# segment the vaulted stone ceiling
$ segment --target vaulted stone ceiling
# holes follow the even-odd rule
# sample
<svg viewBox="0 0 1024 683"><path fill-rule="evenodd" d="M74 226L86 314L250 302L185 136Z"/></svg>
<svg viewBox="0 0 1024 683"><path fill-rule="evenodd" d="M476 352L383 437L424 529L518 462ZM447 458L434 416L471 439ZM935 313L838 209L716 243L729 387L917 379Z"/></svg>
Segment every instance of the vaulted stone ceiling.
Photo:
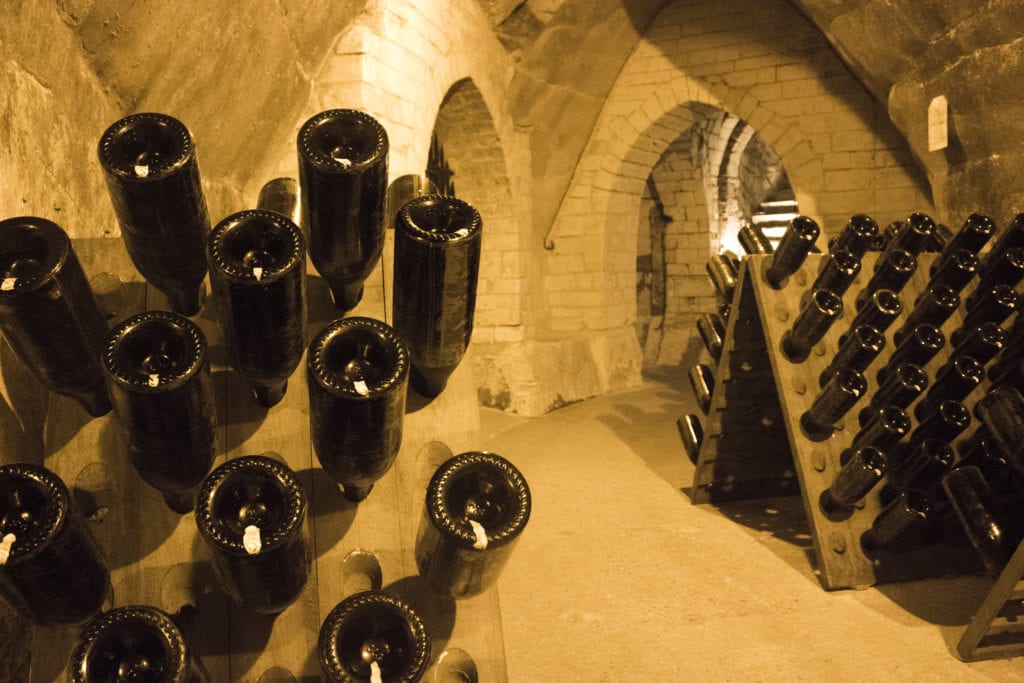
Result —
<svg viewBox="0 0 1024 683"><path fill-rule="evenodd" d="M1017 143L1020 128L1016 118L1024 99L1024 3L1018 0L789 0L823 31L837 52L888 113L929 175L936 205L955 217L980 208L1004 220L1024 207L1018 197L1024 183L1024 150ZM513 84L517 120L528 127L545 122L534 147L534 178L542 188L537 197L537 222L544 225L550 217L571 156L553 150L580 149L585 142L586 127L579 125L582 118L596 119L604 95L647 25L670 0L480 0L504 45L514 57L518 68ZM927 107L936 95L945 95L950 105L951 143L945 152L933 153L927 151ZM552 129L560 145L550 145Z"/></svg>

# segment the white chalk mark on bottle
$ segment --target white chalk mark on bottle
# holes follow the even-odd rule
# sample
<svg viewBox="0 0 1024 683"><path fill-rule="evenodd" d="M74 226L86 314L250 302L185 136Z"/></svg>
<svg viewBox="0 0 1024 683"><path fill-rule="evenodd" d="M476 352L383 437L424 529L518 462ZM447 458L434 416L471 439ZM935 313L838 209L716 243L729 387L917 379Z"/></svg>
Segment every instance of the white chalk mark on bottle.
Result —
<svg viewBox="0 0 1024 683"><path fill-rule="evenodd" d="M473 548L479 550L485 550L488 546L488 539L485 528L477 520L469 520L469 523L474 533L475 537Z"/></svg>
<svg viewBox="0 0 1024 683"><path fill-rule="evenodd" d="M455 232L456 235L460 237L464 237L469 236L470 232L468 228L461 228Z"/></svg>
<svg viewBox="0 0 1024 683"><path fill-rule="evenodd" d="M17 279L16 277L5 277L0 285L0 291L11 291L14 289Z"/></svg>
<svg viewBox="0 0 1024 683"><path fill-rule="evenodd" d="M370 663L370 668L371 672L370 679L371 683L382 683L382 675L380 667L376 660L372 660Z"/></svg>
<svg viewBox="0 0 1024 683"><path fill-rule="evenodd" d="M148 374L148 386L155 387L159 386L160 378L159 374L155 373Z"/></svg>
<svg viewBox="0 0 1024 683"><path fill-rule="evenodd" d="M261 280L263 273L263 268L259 266L255 266L252 270L254 276L257 282Z"/></svg>
<svg viewBox="0 0 1024 683"><path fill-rule="evenodd" d="M262 547L261 536L259 527L255 525L249 525L244 528L243 542L243 546L247 553L251 555L258 554Z"/></svg>
<svg viewBox="0 0 1024 683"><path fill-rule="evenodd" d="M364 380L357 380L353 382L354 389L357 393L362 396L368 396L370 392L368 386Z"/></svg>
<svg viewBox="0 0 1024 683"><path fill-rule="evenodd" d="M141 164L135 164L134 169L135 175L141 178L146 178L149 174L149 165Z"/></svg>
<svg viewBox="0 0 1024 683"><path fill-rule="evenodd" d="M17 540L15 534L11 533L7 533L0 542L0 566L6 565L10 555L13 544Z"/></svg>

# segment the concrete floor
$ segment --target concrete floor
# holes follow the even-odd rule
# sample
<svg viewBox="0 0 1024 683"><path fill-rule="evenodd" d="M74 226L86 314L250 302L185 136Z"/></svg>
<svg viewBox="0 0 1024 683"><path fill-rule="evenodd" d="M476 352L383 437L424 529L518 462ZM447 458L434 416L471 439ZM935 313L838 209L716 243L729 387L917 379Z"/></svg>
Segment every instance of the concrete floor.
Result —
<svg viewBox="0 0 1024 683"><path fill-rule="evenodd" d="M1024 657L966 664L955 656L955 644L991 586L991 580L977 575L894 584L858 591L825 592L815 574L813 548L799 497L728 504L720 508L692 505L687 494L695 470L683 452L674 420L684 412L696 412L685 373L679 368L647 379L642 389L590 399L539 418L523 418L484 410L481 447L507 457L522 470L532 490L534 508L531 519L498 585L510 681L816 681L820 680L1017 681L1024 679Z"/></svg>

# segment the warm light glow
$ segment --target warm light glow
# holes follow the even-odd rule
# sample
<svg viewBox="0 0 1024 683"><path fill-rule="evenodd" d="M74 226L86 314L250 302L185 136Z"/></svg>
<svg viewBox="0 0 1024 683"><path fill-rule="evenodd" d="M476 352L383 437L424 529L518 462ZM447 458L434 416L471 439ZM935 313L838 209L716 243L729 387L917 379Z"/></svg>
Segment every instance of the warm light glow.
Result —
<svg viewBox="0 0 1024 683"><path fill-rule="evenodd" d="M789 221L799 216L799 213L773 213L771 214L760 214L752 216L752 221L755 225L760 223L784 221Z"/></svg>
<svg viewBox="0 0 1024 683"><path fill-rule="evenodd" d="M738 233L743 224L737 217L728 217L721 231L719 238L719 246L718 253L723 253L727 251L731 251L735 254L741 254L745 253L740 244L738 238Z"/></svg>

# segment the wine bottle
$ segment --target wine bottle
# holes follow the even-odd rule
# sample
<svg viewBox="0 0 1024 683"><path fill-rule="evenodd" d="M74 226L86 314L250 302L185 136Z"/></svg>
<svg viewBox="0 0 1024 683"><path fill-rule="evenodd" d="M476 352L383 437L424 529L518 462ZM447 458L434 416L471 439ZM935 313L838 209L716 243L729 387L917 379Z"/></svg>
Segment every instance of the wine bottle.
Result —
<svg viewBox="0 0 1024 683"><path fill-rule="evenodd" d="M995 232L995 223L987 215L979 213L972 213L965 221L960 229L944 247L941 255L934 261L930 271L932 276L945 265L947 259L959 250L966 250L977 255L986 244Z"/></svg>
<svg viewBox="0 0 1024 683"><path fill-rule="evenodd" d="M853 330L863 325L874 327L879 333L884 333L903 310L901 298L895 291L883 288L873 292L851 321L849 329Z"/></svg>
<svg viewBox="0 0 1024 683"><path fill-rule="evenodd" d="M945 224L940 222L935 224L935 229L930 239L924 245L922 251L936 253L941 253L944 249L951 241L954 235L952 230Z"/></svg>
<svg viewBox="0 0 1024 683"><path fill-rule="evenodd" d="M270 180L261 187L257 201L257 209L263 211L272 211L282 216L296 226L301 225L300 193L297 180L289 177L281 177Z"/></svg>
<svg viewBox="0 0 1024 683"><path fill-rule="evenodd" d="M819 378L819 386L823 386L844 367L849 367L863 373L885 347L885 338L879 331L869 325L855 327L839 347L830 364L822 372Z"/></svg>
<svg viewBox="0 0 1024 683"><path fill-rule="evenodd" d="M910 418L902 408L892 405L885 405L872 412L862 427L853 438L849 447L840 454L840 463L845 464L853 453L858 449L869 446L887 454L890 449L901 441L910 431Z"/></svg>
<svg viewBox="0 0 1024 683"><path fill-rule="evenodd" d="M910 215L907 220L902 222L899 230L887 246L887 251L904 250L915 256L924 250L931 242L935 234L936 226L932 218L923 213L915 212Z"/></svg>
<svg viewBox="0 0 1024 683"><path fill-rule="evenodd" d="M932 413L941 402L945 400L963 401L975 388L979 386L984 376L984 369L981 363L970 356L965 355L953 357L942 367L936 372L935 379L927 393L916 405L914 411L915 418L920 421L927 415Z"/></svg>
<svg viewBox="0 0 1024 683"><path fill-rule="evenodd" d="M1016 246L1010 248L1000 256L993 261L994 255L990 255L985 265L985 269L974 292L967 298L966 302L968 309L972 308L981 296L988 293L996 284L1004 284L1015 288L1024 278L1024 246Z"/></svg>
<svg viewBox="0 0 1024 683"><path fill-rule="evenodd" d="M698 363L691 366L688 375L692 390L700 408L704 415L708 414L715 385L715 379L712 369L705 364Z"/></svg>
<svg viewBox="0 0 1024 683"><path fill-rule="evenodd" d="M409 201L417 197L427 195L440 194L438 188L429 178L415 174L407 174L397 178L389 184L386 192L385 207L385 229L394 229L398 211Z"/></svg>
<svg viewBox="0 0 1024 683"><path fill-rule="evenodd" d="M876 264L874 273L868 283L858 294L855 307L859 310L869 303L874 294L882 290L890 290L897 295L913 275L917 267L917 259L912 253L903 249L898 248L887 251L881 256Z"/></svg>
<svg viewBox="0 0 1024 683"><path fill-rule="evenodd" d="M442 596L459 599L482 593L495 584L529 519L531 508L530 491L521 473L507 460L496 454L484 452L467 452L455 456L438 467L427 488L425 508L416 539L415 555L419 574L433 591Z"/></svg>
<svg viewBox="0 0 1024 683"><path fill-rule="evenodd" d="M854 214L832 244L830 250L834 254L840 251L846 251L854 255L859 261L871 247L873 242L878 235L879 231L877 223L869 216L862 214Z"/></svg>
<svg viewBox="0 0 1024 683"><path fill-rule="evenodd" d="M961 341L953 350L950 357L952 359L963 356L971 356L984 366L991 360L1006 346L1006 334L997 324L990 322L985 322L976 326L961 337Z"/></svg>
<svg viewBox="0 0 1024 683"><path fill-rule="evenodd" d="M854 253L845 249L839 249L833 251L825 261L821 271L810 288L811 292L821 289L827 289L841 297L849 288L861 270L861 261Z"/></svg>
<svg viewBox="0 0 1024 683"><path fill-rule="evenodd" d="M473 327L482 233L482 222L479 213L468 203L451 196L427 195L408 201L397 214L394 254L394 283L393 306L394 327L408 346L411 362L411 384L421 395L432 398L440 394L468 348Z"/></svg>
<svg viewBox="0 0 1024 683"><path fill-rule="evenodd" d="M726 332L725 324L720 315L711 313L701 314L697 321L698 332L707 351L715 363L719 362L724 348L724 339Z"/></svg>
<svg viewBox="0 0 1024 683"><path fill-rule="evenodd" d="M738 272L732 261L726 254L716 254L706 262L705 269L720 300L726 304L732 304L738 280Z"/></svg>
<svg viewBox="0 0 1024 683"><path fill-rule="evenodd" d="M94 537L65 484L55 473L41 466L25 463L0 464L0 596L23 618L37 625L79 624L87 620L101 609L110 589L110 572L102 549Z"/></svg>
<svg viewBox="0 0 1024 683"><path fill-rule="evenodd" d="M928 497L919 491L910 490L901 492L878 513L869 529L863 533L860 540L862 549L867 557L875 557L882 551L894 551L907 546L907 538L926 525L931 513L931 507Z"/></svg>
<svg viewBox="0 0 1024 683"><path fill-rule="evenodd" d="M1018 310L1019 302L1019 295L1013 287L1005 284L997 284L993 288L976 299L973 307L966 312L960 328L951 335L951 341L954 345L958 345L962 339L964 333L983 323L993 323L1000 326L1010 315Z"/></svg>
<svg viewBox="0 0 1024 683"><path fill-rule="evenodd" d="M139 113L122 118L110 126L100 139L98 153L106 184L129 256L141 275L166 296L173 311L191 317L199 312L203 302L206 271L205 246L210 224L192 136L181 121L161 113Z"/></svg>
<svg viewBox="0 0 1024 683"><path fill-rule="evenodd" d="M854 505L863 498L882 479L887 469L887 462L885 454L879 450L871 447L864 447L855 451L846 463L835 476L830 487L823 492L819 500L822 511L834 522L847 518L852 514Z"/></svg>
<svg viewBox="0 0 1024 683"><path fill-rule="evenodd" d="M904 337L890 356L889 361L878 373L877 378L880 383L884 383L891 373L900 366L906 363L911 363L921 368L925 367L945 345L945 337L941 331L933 325L926 323L922 323L913 328L909 334Z"/></svg>
<svg viewBox="0 0 1024 683"><path fill-rule="evenodd" d="M161 492L170 509L182 514L194 508L195 491L212 466L216 449L216 416L206 338L198 326L182 315L165 311L149 311L132 316L115 327L108 336L104 360L107 382L116 418L127 437L129 459L142 479Z"/></svg>
<svg viewBox="0 0 1024 683"><path fill-rule="evenodd" d="M765 254L771 254L774 250L770 242L759 228L750 224L745 224L739 230L737 236L741 246L748 255Z"/></svg>
<svg viewBox="0 0 1024 683"><path fill-rule="evenodd" d="M1024 348L1010 344L990 367L987 374L993 388L1005 386L1011 387L1024 391Z"/></svg>
<svg viewBox="0 0 1024 683"><path fill-rule="evenodd" d="M981 270L985 272L994 264L999 261L1008 250L1017 247L1024 247L1024 213L1018 213L1011 221L998 235L995 242L990 249Z"/></svg>
<svg viewBox="0 0 1024 683"><path fill-rule="evenodd" d="M892 406L905 409L917 398L928 385L928 377L918 365L911 363L901 363L888 372L872 396L868 407L862 410L859 416L859 423L863 426L870 418L873 413L887 406Z"/></svg>
<svg viewBox="0 0 1024 683"><path fill-rule="evenodd" d="M208 246L211 281L231 365L250 384L258 404L268 408L280 402L286 392L288 380L298 365L305 348L306 305L305 300L305 241L298 227L282 215L269 211L255 210L232 214L219 223L211 233Z"/></svg>
<svg viewBox="0 0 1024 683"><path fill-rule="evenodd" d="M978 272L980 267L979 257L973 252L963 249L957 249L941 262L933 273L929 281L929 286L942 285L948 286L959 293L975 276Z"/></svg>
<svg viewBox="0 0 1024 683"><path fill-rule="evenodd" d="M906 335L915 329L918 325L927 323L937 328L941 327L957 309L960 303L960 298L956 291L947 285L934 285L929 287L905 320L903 326L894 333L894 343L898 346Z"/></svg>
<svg viewBox="0 0 1024 683"><path fill-rule="evenodd" d="M822 289L814 291L798 315L790 329L784 334L781 344L783 352L790 361L796 363L803 362L808 356L812 347L822 339L830 327L841 314L843 306L841 297L829 290Z"/></svg>
<svg viewBox="0 0 1024 683"><path fill-rule="evenodd" d="M74 683L141 681L157 683L209 683L209 676L201 660L170 616L155 607L140 605L116 607L97 617L87 624L76 643L72 654L69 675Z"/></svg>
<svg viewBox="0 0 1024 683"><path fill-rule="evenodd" d="M107 323L73 249L68 235L55 223L41 218L18 217L0 221L0 331L20 359L48 390L74 398L91 416L101 416L111 410L99 357L107 331Z"/></svg>
<svg viewBox="0 0 1024 683"><path fill-rule="evenodd" d="M390 469L401 447L410 364L409 353L397 331L381 321L363 317L338 319L320 331L310 343L307 359L311 430L314 450L324 471L341 486L344 496L355 503L369 495L374 483Z"/></svg>
<svg viewBox="0 0 1024 683"><path fill-rule="evenodd" d="M932 412L922 416L917 427L913 431L910 436L910 444L919 443L929 438L933 438L948 444L953 442L970 424L971 420L970 414L959 400L948 399L940 402Z"/></svg>
<svg viewBox="0 0 1024 683"><path fill-rule="evenodd" d="M974 414L983 424L994 439L1000 450L1005 456L1018 475L1024 477L1024 446L1021 442L1021 436L1024 432L1024 398L1018 388L1008 387L1000 387L990 391L978 400L974 407Z"/></svg>
<svg viewBox="0 0 1024 683"><path fill-rule="evenodd" d="M970 541L979 554L985 567L990 574L997 576L1001 573L1016 546L1006 532L1007 528L1004 513L977 467L964 467L951 470L942 479L943 489Z"/></svg>
<svg viewBox="0 0 1024 683"><path fill-rule="evenodd" d="M939 486L943 476L951 468L954 458L953 451L948 442L941 438L926 437L906 445L895 453L890 459L889 481L882 495L883 500L888 501L902 491L917 490L929 494Z"/></svg>
<svg viewBox="0 0 1024 683"><path fill-rule="evenodd" d="M389 142L385 129L375 118L363 112L349 109L333 109L318 113L302 124L297 139L303 223L309 233L309 254L314 267L329 285L335 306L344 312L354 309L361 299L365 280L377 264L384 246L384 205L387 185Z"/></svg>
<svg viewBox="0 0 1024 683"><path fill-rule="evenodd" d="M391 681L410 683L420 680L430 662L431 640L424 621L412 604L397 595L382 590L371 590L357 593L343 600L332 609L321 626L318 639L318 657L322 671L327 680L336 683L352 683L356 681Z"/></svg>
<svg viewBox="0 0 1024 683"><path fill-rule="evenodd" d="M212 562L219 584L233 600L258 613L278 614L300 597L309 575L311 559L305 526L308 506L305 493L295 473L284 462L264 456L244 456L231 459L211 472L202 483L195 512L196 524L201 536L211 551Z"/></svg>
<svg viewBox="0 0 1024 683"><path fill-rule="evenodd" d="M699 458L699 452L703 438L703 429L698 417L692 414L685 414L677 420L677 425L685 451L691 463L697 465Z"/></svg>
<svg viewBox="0 0 1024 683"><path fill-rule="evenodd" d="M810 440L821 441L826 439L831 435L835 425L867 391L867 382L861 373L851 368L842 368L824 387L812 403L811 407L801 415L800 423Z"/></svg>
<svg viewBox="0 0 1024 683"><path fill-rule="evenodd" d="M805 260L810 250L820 233L820 228L814 220L804 216L797 216L790 221L777 248L771 256L765 274L765 278L769 285L775 289L779 289L783 287L787 278L798 270Z"/></svg>
<svg viewBox="0 0 1024 683"><path fill-rule="evenodd" d="M961 440L957 445L958 459L953 467L962 467L973 466L978 468L997 496L1011 497L1020 490L1011 464L985 424L981 424L970 437Z"/></svg>

